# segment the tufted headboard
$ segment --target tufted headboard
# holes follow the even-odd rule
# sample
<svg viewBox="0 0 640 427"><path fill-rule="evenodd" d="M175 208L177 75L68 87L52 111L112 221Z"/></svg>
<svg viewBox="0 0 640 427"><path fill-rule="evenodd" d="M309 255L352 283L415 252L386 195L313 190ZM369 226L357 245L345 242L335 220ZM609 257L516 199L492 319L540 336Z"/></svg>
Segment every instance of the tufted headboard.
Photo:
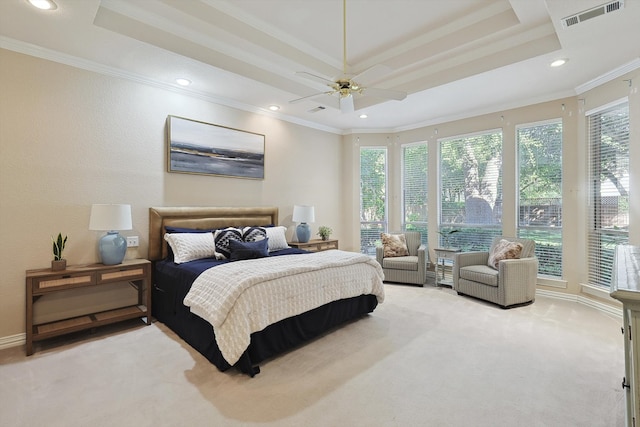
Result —
<svg viewBox="0 0 640 427"><path fill-rule="evenodd" d="M167 245L164 239L165 230L166 226L200 229L208 229L223 228L233 226L255 226L278 225L278 207L149 207L149 248L148 259L152 261L161 260L167 256Z"/></svg>

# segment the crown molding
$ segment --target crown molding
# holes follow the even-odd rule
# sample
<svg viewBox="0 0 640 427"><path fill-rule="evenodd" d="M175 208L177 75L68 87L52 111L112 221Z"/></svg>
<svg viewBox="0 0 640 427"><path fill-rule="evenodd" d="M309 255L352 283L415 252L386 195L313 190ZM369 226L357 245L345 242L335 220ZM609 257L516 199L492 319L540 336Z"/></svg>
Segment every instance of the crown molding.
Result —
<svg viewBox="0 0 640 427"><path fill-rule="evenodd" d="M572 90L553 93L545 96L531 98L527 98L520 101L495 105L485 108L468 111L462 114L457 114L437 117L426 121L396 128L390 131L396 133L413 130L425 127L437 125L480 116L489 114L493 114L515 109L575 96L577 94Z"/></svg>
<svg viewBox="0 0 640 427"><path fill-rule="evenodd" d="M580 95L588 91L611 81L622 76L627 73L635 70L640 68L640 58L637 58L632 61L606 73L591 80L575 88L576 94Z"/></svg>

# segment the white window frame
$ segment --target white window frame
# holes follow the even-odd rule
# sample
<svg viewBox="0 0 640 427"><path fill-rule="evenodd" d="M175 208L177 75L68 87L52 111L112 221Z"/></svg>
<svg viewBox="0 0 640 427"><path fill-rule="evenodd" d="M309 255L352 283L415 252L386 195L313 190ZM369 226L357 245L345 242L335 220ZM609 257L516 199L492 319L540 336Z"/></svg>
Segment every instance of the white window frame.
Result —
<svg viewBox="0 0 640 427"><path fill-rule="evenodd" d="M456 135L444 138L440 138L437 140L438 186L437 198L438 232L443 231L443 228L450 228L450 224L443 225L442 220L442 180L443 176L442 169L442 143L448 141L475 137L495 133L500 133L502 139L501 156L504 156L504 132L503 128L493 128L470 133ZM475 228L484 228L488 230L490 235L498 235L502 234L502 221L496 226L478 226ZM442 235L441 235L438 242L439 247L443 246L444 241ZM455 236L451 238L452 246L456 246L455 240ZM489 250L488 246L485 248L482 244L481 249ZM459 249L467 250L466 246ZM473 250L477 250L479 248L473 248ZM495 230L492 234L491 230Z"/></svg>
<svg viewBox="0 0 640 427"><path fill-rule="evenodd" d="M562 127L562 138L561 149L564 157L564 124L562 118L555 118L553 119L520 124L516 125L515 130L517 177L519 185L520 175L520 147L518 133L520 129L529 128L553 124L560 124ZM522 226L520 224L520 194L517 194L516 199L516 222L516 232L520 237L520 231L523 230L545 229L550 227ZM562 278L564 269L563 264L563 255L561 249L561 259L560 257L561 272L560 276L551 275L539 273L539 277ZM560 164L563 175L561 179L561 185L560 202L563 210L564 206L563 192L562 189L564 186L564 171L563 164ZM538 257L542 262L546 258L541 254L539 245L536 245L536 252ZM564 230L562 224L559 228L561 232L561 248L564 244Z"/></svg>
<svg viewBox="0 0 640 427"><path fill-rule="evenodd" d="M363 150L383 150L385 154L385 169L384 173L385 177L384 190L385 194L384 207L384 221L362 222L362 198L361 187L359 190L359 233L361 241L360 248L361 252L375 257L375 245L371 246L363 247L362 242L362 224L381 224L381 232L388 232L389 192L388 190L389 184L388 176L389 158L389 149L385 146L362 146L359 148L358 163L359 177L361 181L362 161L362 154Z"/></svg>
<svg viewBox="0 0 640 427"><path fill-rule="evenodd" d="M427 185L428 186L429 174L429 167L428 163L429 153L429 145L427 141L418 141L401 145L401 215L402 215L401 219L402 229L406 231L407 221L406 223L405 182L405 149L418 146L425 146L427 151L426 177ZM411 222L412 224L417 223L423 226L418 228L421 232L422 242L426 244L428 239L428 217L423 222ZM428 216L428 188L427 186L427 198L426 202L427 216Z"/></svg>

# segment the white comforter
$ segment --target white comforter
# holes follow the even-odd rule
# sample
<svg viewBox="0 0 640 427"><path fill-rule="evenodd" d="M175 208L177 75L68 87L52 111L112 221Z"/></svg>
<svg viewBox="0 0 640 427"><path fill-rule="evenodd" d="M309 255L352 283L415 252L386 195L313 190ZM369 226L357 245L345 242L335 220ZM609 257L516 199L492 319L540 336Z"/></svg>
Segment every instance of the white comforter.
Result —
<svg viewBox="0 0 640 427"><path fill-rule="evenodd" d="M205 319L213 326L218 346L229 364L235 364L250 343L250 334L262 330L267 326L283 319L297 315L336 300L367 294L376 295L379 303L384 301L383 273L379 264L372 258L362 254L335 250L309 254L281 256L233 262L211 268L203 272L194 282L183 302L193 313Z"/></svg>

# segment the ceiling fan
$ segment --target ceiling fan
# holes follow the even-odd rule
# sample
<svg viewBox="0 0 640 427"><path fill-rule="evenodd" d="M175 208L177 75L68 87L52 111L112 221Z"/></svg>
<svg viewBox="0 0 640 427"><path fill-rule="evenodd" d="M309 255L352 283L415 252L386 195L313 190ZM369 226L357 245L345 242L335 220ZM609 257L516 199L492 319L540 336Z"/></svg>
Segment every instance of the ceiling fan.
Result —
<svg viewBox="0 0 640 427"><path fill-rule="evenodd" d="M343 75L334 81L303 71L296 72L296 74L306 78L320 82L328 86L329 90L307 96L290 101L290 103L295 103L323 96L337 96L341 113L354 112L354 95L366 95L388 100L403 100L408 95L404 92L385 89L366 87L356 81L365 81L375 76L381 76L387 74L391 71L390 67L382 65L376 65L351 78L347 73L347 59L346 22L346 0L343 0Z"/></svg>

